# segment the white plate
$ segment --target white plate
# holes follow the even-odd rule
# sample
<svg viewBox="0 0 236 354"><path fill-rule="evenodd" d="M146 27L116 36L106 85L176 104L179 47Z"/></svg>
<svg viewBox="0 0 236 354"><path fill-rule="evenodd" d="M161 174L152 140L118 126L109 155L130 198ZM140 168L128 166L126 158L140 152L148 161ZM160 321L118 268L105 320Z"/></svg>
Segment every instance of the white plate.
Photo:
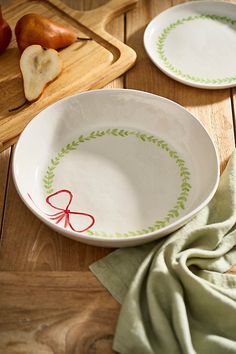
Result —
<svg viewBox="0 0 236 354"><path fill-rule="evenodd" d="M219 174L217 155L212 141L200 122L182 107L171 101L161 97L140 91L120 89L111 89L86 92L72 97L66 98L50 106L37 115L28 125L21 135L16 147L13 160L13 174L16 187L21 197L30 210L44 222L58 232L76 240L100 246L118 247L137 245L156 239L178 228L185 223L210 200L216 190Z"/></svg>
<svg viewBox="0 0 236 354"><path fill-rule="evenodd" d="M188 85L201 88L216 89L231 87L236 85L236 62L235 58L236 48L236 5L224 2L210 1L195 1L173 7L163 12L152 20L147 27L144 34L144 42L145 48L152 61L165 73L172 78Z"/></svg>

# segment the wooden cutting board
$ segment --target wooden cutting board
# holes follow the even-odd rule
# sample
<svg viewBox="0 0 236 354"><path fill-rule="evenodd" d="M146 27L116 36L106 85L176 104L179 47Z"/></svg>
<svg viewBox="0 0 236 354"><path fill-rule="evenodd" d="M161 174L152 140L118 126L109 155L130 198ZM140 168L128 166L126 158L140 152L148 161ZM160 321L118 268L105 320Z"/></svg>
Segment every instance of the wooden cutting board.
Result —
<svg viewBox="0 0 236 354"><path fill-rule="evenodd" d="M102 87L119 76L132 67L136 59L136 53L132 49L109 34L105 29L106 23L114 17L132 8L138 0L111 0L104 5L94 10L82 12L70 8L59 0L21 0L7 8L3 9L3 15L11 27L14 32L15 25L19 18L28 13L35 13L43 15L72 29L80 36L89 40L81 40L62 50L59 53L63 61L63 72L54 82L50 83L38 100L32 103L28 103L22 108L12 113L8 110L17 107L25 101L23 89L23 83L19 65L20 54L16 42L14 33L11 43L7 50L0 57L0 151L2 151L11 145L16 141L18 136L27 124L38 112L54 102L64 97L83 91Z"/></svg>

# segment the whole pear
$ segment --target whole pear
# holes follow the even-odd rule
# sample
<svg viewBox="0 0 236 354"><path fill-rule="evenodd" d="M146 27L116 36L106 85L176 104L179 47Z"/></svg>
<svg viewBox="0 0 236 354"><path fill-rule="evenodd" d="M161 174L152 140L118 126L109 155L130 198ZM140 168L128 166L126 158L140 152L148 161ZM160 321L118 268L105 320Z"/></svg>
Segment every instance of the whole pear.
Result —
<svg viewBox="0 0 236 354"><path fill-rule="evenodd" d="M10 27L6 21L3 18L1 8L1 4L0 6L0 54L4 52L8 46L11 40L12 34L11 28Z"/></svg>
<svg viewBox="0 0 236 354"><path fill-rule="evenodd" d="M15 27L15 33L18 46L21 52L27 47L31 45L36 44L40 45L45 48L49 48L56 49L64 48L72 44L77 40L77 36L72 30L65 27L51 20L44 16L37 14L33 13L29 13L20 18L17 23Z"/></svg>

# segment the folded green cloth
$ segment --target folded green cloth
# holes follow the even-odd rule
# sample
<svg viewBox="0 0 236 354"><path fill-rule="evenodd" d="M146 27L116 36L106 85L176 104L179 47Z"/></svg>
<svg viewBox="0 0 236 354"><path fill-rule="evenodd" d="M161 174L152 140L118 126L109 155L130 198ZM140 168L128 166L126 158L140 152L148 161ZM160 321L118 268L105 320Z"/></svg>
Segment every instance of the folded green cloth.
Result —
<svg viewBox="0 0 236 354"><path fill-rule="evenodd" d="M122 305L114 341L114 350L123 354L219 354L236 353L236 275L224 274L236 261L236 152L234 152L221 179L217 192L211 202L205 207L185 226L176 232L162 239L143 246L123 249L114 252L91 266L91 270L111 293Z"/></svg>

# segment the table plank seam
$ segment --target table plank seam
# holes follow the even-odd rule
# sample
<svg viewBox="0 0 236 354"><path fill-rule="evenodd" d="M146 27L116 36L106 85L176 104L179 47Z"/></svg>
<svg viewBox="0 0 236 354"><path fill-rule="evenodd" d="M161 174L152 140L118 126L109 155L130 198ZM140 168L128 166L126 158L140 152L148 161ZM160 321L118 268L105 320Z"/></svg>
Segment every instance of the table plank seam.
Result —
<svg viewBox="0 0 236 354"><path fill-rule="evenodd" d="M234 89L230 88L230 96L231 102L232 118L233 129L234 135L234 143L236 147L236 129L235 114L234 99L233 94L233 90Z"/></svg>
<svg viewBox="0 0 236 354"><path fill-rule="evenodd" d="M1 248L1 243L3 238L2 235L4 221L6 208L6 202L8 193L9 185L9 179L11 167L12 159L13 150L11 146L10 151L10 153L7 170L6 185L4 196L4 201L3 205L2 216L0 222L0 246Z"/></svg>

